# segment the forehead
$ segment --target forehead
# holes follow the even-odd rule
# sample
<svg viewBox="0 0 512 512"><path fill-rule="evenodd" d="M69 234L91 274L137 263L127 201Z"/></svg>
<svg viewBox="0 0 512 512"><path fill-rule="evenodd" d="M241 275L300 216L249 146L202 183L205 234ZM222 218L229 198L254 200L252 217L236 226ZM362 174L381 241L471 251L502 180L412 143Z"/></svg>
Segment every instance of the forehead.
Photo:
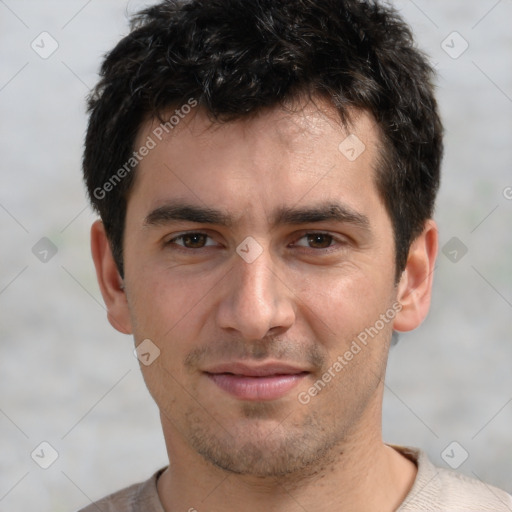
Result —
<svg viewBox="0 0 512 512"><path fill-rule="evenodd" d="M274 209L278 203L290 205L296 202L342 200L357 208L357 202L366 196L374 200L377 195L374 176L380 149L380 137L373 117L364 111L352 111L348 126L342 123L337 112L331 104L321 98L288 108L273 108L244 119L224 123L211 121L206 113L199 107L178 117L175 110L163 116L163 122L152 118L141 127L134 147L153 146L137 167L135 181L128 204L135 198L149 209L172 198L243 211L257 205L269 211Z"/></svg>

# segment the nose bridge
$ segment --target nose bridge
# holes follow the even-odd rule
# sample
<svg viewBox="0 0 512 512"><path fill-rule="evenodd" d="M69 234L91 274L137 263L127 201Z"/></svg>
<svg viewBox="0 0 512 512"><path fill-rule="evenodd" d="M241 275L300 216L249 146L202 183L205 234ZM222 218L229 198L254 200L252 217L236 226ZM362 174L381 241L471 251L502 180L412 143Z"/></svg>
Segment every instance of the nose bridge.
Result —
<svg viewBox="0 0 512 512"><path fill-rule="evenodd" d="M236 257L230 278L230 283L220 307L219 320L221 327L238 331L244 337L248 339L261 339L272 329L287 328L293 323L294 315L293 307L286 293L286 288L277 277L273 269L274 265L268 251L263 251L253 260L247 260L240 256Z"/></svg>
<svg viewBox="0 0 512 512"><path fill-rule="evenodd" d="M237 262L238 284L238 290L240 294L240 299L250 302L257 300L260 304L269 306L275 301L274 292L274 284L270 278L272 274L271 269L271 262L268 261L268 253L260 256L252 262L241 261Z"/></svg>

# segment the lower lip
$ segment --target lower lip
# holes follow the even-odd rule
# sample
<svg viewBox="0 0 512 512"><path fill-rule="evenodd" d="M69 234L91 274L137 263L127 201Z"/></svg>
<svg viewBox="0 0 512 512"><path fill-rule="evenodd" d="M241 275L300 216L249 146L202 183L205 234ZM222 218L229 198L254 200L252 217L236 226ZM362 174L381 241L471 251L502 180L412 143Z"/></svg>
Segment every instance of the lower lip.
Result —
<svg viewBox="0 0 512 512"><path fill-rule="evenodd" d="M308 373L304 372L297 374L290 374L276 375L257 377L251 377L224 373L220 374L211 374L207 373L207 375L218 387L239 399L253 401L274 400L283 396L296 386Z"/></svg>

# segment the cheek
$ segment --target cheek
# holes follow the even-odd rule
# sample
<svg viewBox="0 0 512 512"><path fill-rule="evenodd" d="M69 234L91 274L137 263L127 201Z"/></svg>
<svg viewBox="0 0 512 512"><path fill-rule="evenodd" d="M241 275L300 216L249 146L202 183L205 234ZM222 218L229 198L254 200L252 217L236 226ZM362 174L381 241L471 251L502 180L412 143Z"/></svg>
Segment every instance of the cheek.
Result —
<svg viewBox="0 0 512 512"><path fill-rule="evenodd" d="M369 275L359 269L345 276L327 272L320 274L313 279L308 279L301 283L297 296L300 297L301 313L310 327L315 331L315 337L324 343L326 350L341 350L348 343L366 329L374 325L380 317L392 305L393 289L391 280L379 280L373 273Z"/></svg>
<svg viewBox="0 0 512 512"><path fill-rule="evenodd" d="M134 334L137 344L149 339L156 347L157 356L151 364L146 366L141 359L141 370L148 389L154 400L169 417L173 417L177 410L181 410L184 397L183 390L185 386L190 393L195 394L194 383L190 380L183 363L185 357L193 346L194 340L198 339L202 323L199 317L202 305L200 293L191 286L186 286L178 279L166 280L163 273L153 275L141 273L138 277L136 286L131 291L134 298L130 305Z"/></svg>
<svg viewBox="0 0 512 512"><path fill-rule="evenodd" d="M305 393L309 396L317 393L317 388L322 390L315 399L314 406L329 412L334 421L339 421L339 411L348 418L360 413L374 394L384 376L392 326L392 318L382 321L381 316L392 310L393 298L392 280L378 283L375 279L360 275L338 281L330 280L328 287L323 287L321 292L317 289L304 290L305 296L311 299L302 307L302 314L314 340L323 346L326 356L325 365ZM333 404L338 404L337 413L333 408Z"/></svg>
<svg viewBox="0 0 512 512"><path fill-rule="evenodd" d="M156 272L141 272L134 281L132 288L128 285L130 309L136 339L150 338L155 340L158 345L162 345L179 331L182 337L190 328L198 325L196 316L200 309L202 295L200 290L191 283L176 278L170 279L165 272Z"/></svg>

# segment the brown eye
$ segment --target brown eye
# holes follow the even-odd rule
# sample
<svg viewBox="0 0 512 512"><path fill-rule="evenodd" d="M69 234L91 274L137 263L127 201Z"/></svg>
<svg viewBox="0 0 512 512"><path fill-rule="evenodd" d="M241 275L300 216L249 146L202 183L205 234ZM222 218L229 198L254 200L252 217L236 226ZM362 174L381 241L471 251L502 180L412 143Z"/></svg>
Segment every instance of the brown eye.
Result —
<svg viewBox="0 0 512 512"><path fill-rule="evenodd" d="M208 234L200 232L190 232L186 233L183 233L173 238L166 243L167 246L177 246L181 247L185 249L202 249L211 246L217 245L216 243Z"/></svg>
<svg viewBox="0 0 512 512"><path fill-rule="evenodd" d="M333 241L333 237L331 235L320 233L316 233L314 234L307 234L307 240L308 244L311 248L315 248L320 249L327 248L331 245Z"/></svg>
<svg viewBox="0 0 512 512"><path fill-rule="evenodd" d="M184 247L188 248L193 249L203 248L206 244L208 237L207 235L200 233L194 233L190 234L186 234L181 236L182 241Z"/></svg>

